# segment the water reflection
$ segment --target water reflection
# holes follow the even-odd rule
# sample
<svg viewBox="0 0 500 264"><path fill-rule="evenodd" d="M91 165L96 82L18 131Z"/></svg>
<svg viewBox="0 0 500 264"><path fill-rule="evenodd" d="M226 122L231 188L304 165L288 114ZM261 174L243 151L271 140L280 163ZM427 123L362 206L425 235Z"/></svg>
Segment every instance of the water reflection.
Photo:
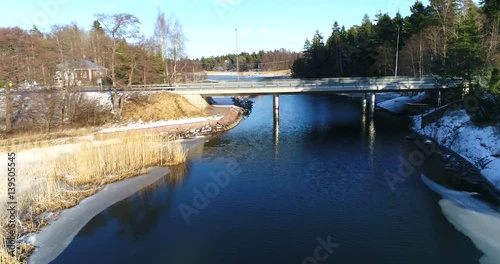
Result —
<svg viewBox="0 0 500 264"><path fill-rule="evenodd" d="M279 144L279 134L280 132L279 119L274 119L273 134L273 142L276 148ZM277 149L274 150L277 151Z"/></svg>
<svg viewBox="0 0 500 264"><path fill-rule="evenodd" d="M59 263L239 263L247 263L299 263L314 250L315 237L331 235L342 245L330 260L339 263L364 263L366 256L378 263L476 263L481 255L469 239L457 232L446 220L436 204L436 197L428 193L427 189L417 177L409 177L396 192L390 192L386 181L380 177L387 170L398 171L397 156L406 156L415 149L403 139L407 132L408 121L393 116L360 116L359 103L332 96L305 96L295 95L282 97L281 119L273 136L272 95L256 101L252 114L233 130L207 142L185 168L172 168L170 175L152 187L108 209L94 218L86 228L87 235L97 231L93 237L77 237L59 259ZM227 171L228 162L238 165L239 173L231 177L229 184L201 210L188 226L177 208L181 204L193 204L194 188L203 191L207 183L213 182L209 172ZM431 174L442 173L431 168Z"/></svg>
<svg viewBox="0 0 500 264"><path fill-rule="evenodd" d="M169 167L170 172L168 176L166 177L168 180L168 186L172 187L172 188L177 186L185 181L186 181L186 176L188 171L187 167L187 163L183 163L178 165Z"/></svg>
<svg viewBox="0 0 500 264"><path fill-rule="evenodd" d="M376 134L374 118L372 116L369 121L369 130L368 128L369 136L369 159L370 165L373 169L375 166L375 161L374 157L375 153L375 144Z"/></svg>
<svg viewBox="0 0 500 264"><path fill-rule="evenodd" d="M169 166L169 174L161 178L156 182L141 190L134 195L117 203L113 206L92 218L89 222L79 233L84 237L89 237L93 235L100 229L111 225L115 227L115 235L120 238L137 239L141 237L149 235L154 228L158 224L158 220L161 215L170 213L175 195L175 187L183 183L186 179L187 171L187 164L183 164L174 166ZM161 195L163 199L158 199L154 193L159 189L163 190L167 189L167 192L162 191ZM135 199L139 197L142 199Z"/></svg>

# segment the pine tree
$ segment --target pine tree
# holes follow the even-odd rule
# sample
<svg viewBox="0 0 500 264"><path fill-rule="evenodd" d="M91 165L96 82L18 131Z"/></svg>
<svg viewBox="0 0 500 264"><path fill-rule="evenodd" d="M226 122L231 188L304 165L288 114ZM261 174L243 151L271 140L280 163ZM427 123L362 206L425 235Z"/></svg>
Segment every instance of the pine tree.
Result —
<svg viewBox="0 0 500 264"><path fill-rule="evenodd" d="M481 40L479 29L477 24L477 12L475 7L471 7L463 19L458 24L456 32L456 37L450 39L449 44L449 50L447 58L448 72L451 75L455 77L462 77L465 81L470 82L472 81L474 76L479 73L484 62L484 56L480 46L480 38Z"/></svg>

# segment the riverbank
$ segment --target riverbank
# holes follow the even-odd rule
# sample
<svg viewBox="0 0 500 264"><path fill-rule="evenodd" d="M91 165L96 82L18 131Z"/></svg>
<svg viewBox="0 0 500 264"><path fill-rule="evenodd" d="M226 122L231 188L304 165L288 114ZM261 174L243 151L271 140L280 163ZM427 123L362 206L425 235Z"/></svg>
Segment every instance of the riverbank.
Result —
<svg viewBox="0 0 500 264"><path fill-rule="evenodd" d="M497 196L500 196L500 132L499 126L488 126L480 127L474 124L465 109L450 112L446 114L438 120L424 127L421 126L421 115L413 117L413 130L422 135L430 138L438 144L455 152L472 164L479 170L485 184L495 192ZM500 201L500 197L496 198Z"/></svg>
<svg viewBox="0 0 500 264"><path fill-rule="evenodd" d="M237 125L241 120L241 109L233 105L225 107L211 107L207 110L208 116L196 118L185 118L173 120L165 120L153 122L145 122L127 123L99 129L92 134L71 138L59 138L53 142L50 140L36 148L26 148L20 149L16 152L17 160L16 166L18 175L16 175L17 197L32 196L39 191L37 186L43 185L51 181L44 178L50 176L47 168L57 164L59 159L72 155L76 152L89 147L104 147L119 144L120 138L126 138L133 134L150 135L159 135L166 140L170 140L162 132L173 132L186 133L192 130L199 130L210 125L215 127L219 124L221 125L209 133L205 131L204 135L211 135L225 131ZM82 192L71 198L72 202L70 206L64 206L58 210L51 208L44 210L38 207L34 208L24 202L24 198L18 202L23 203L22 208L28 207L30 217L34 222L23 220L18 234L23 235L22 239L18 240L17 246L22 245L24 257L20 258L22 262L30 254L33 247L45 248L41 259L45 259L56 251L62 250L71 242L71 238L60 241L59 233L69 234L69 237L74 236L86 222L82 221L72 222L71 227L62 230L51 226L57 222L56 217L69 209L60 211L65 208L73 208L77 215L95 215L108 206L138 191L137 186L148 186L156 176L145 177L141 176L139 182L129 180L145 173L140 169L137 173L127 172L125 177L106 176L105 184L109 182L107 177L119 184L115 186L124 186L122 192L111 185L97 186L97 188L89 187L92 191ZM78 206L87 197L93 197L103 191L108 194L98 195L101 207L94 207ZM20 263L13 259L8 257L4 246L0 246L0 258L2 263ZM37 245L38 237L32 233L44 227L50 231L44 231L43 239ZM3 207L6 203L7 196L2 188L0 199ZM191 140L184 145L184 151L188 151L195 141ZM58 188L68 189L68 183L63 181ZM1 230L3 235L8 229L5 225ZM0 154L7 160L7 152ZM108 188L116 189L109 194ZM66 223L68 218L63 218L62 223ZM154 169L152 174L158 176ZM55 226L65 226L65 224L58 224ZM1 212L7 212L4 207ZM4 186L8 186L5 179ZM76 217L69 217L70 220ZM52 244L56 246L46 246Z"/></svg>
<svg viewBox="0 0 500 264"><path fill-rule="evenodd" d="M451 111L434 122L422 127L422 117L431 112L429 111L420 115L411 116L413 123L411 127L412 131L427 140L431 140L440 148L437 152L445 162L449 164L447 169L455 173L457 179L461 181L465 181L473 185L481 186L493 200L500 203L500 132L498 127L491 126L479 127L473 124L470 117L465 110L461 110ZM426 99L424 92L420 94L412 97L406 96L402 96L379 103L378 106L390 112L396 113L400 113L404 112L407 104L421 102Z"/></svg>
<svg viewBox="0 0 500 264"><path fill-rule="evenodd" d="M106 185L102 190L91 196L82 200L78 205L54 214L59 214L56 219L38 233L27 235L20 240L33 245L37 248L28 259L28 263L37 264L44 264L52 261L67 247L82 228L96 215L108 207L122 200L144 188L152 184L169 173L168 168L162 167L155 167L148 173L143 175Z"/></svg>
<svg viewBox="0 0 500 264"><path fill-rule="evenodd" d="M153 122L145 122L129 123L124 125L120 125L103 129L96 133L96 137L107 137L106 135L110 133L125 133L130 130L145 131L149 133L158 133L166 136L171 140L191 138L197 136L209 136L229 130L237 126L242 119L242 110L240 107L232 105L225 105L221 106L211 106L207 107L206 112L210 115L207 117L191 118L172 120L165 120Z"/></svg>

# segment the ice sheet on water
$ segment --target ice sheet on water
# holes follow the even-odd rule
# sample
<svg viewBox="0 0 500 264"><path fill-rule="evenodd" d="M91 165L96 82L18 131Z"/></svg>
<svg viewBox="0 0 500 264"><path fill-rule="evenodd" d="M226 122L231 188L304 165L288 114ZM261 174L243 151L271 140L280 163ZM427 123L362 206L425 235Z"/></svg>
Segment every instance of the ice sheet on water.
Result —
<svg viewBox="0 0 500 264"><path fill-rule="evenodd" d="M480 258L480 263L485 264L500 263L500 210L476 198L474 193L461 192L448 189L430 180L422 174L422 179L429 188L444 197L439 203L443 213L449 222L453 224L456 229L465 235L469 237L478 249L483 252L484 256Z"/></svg>

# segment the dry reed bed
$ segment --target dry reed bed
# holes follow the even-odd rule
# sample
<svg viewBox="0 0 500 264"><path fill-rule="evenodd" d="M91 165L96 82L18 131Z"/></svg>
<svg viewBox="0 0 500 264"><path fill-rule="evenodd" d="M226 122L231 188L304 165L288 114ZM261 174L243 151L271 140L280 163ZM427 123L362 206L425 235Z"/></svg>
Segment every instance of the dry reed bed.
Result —
<svg viewBox="0 0 500 264"><path fill-rule="evenodd" d="M17 194L18 209L17 207L19 221L17 227L19 236L37 231L48 223L46 217L52 215L47 212L57 212L63 209L75 206L83 199L95 193L106 184L145 173L148 167L160 165L160 166L181 164L185 162L187 157L186 152L180 142L167 141L159 134L149 134L143 131L131 132L118 134L114 140L110 140L97 144L93 142L80 142L80 147L71 153L63 155L54 161L44 162L45 175L31 182L30 188ZM7 229L7 211L3 209L0 213L0 263L24 263L33 247L23 243L18 247L17 258L13 258L8 255L5 240ZM29 178L34 175L22 175ZM44 155L42 149L40 155Z"/></svg>
<svg viewBox="0 0 500 264"><path fill-rule="evenodd" d="M49 134L42 134L33 132L21 133L17 133L10 135L6 135L2 133L0 141L0 151L14 151L16 152L28 149L35 148L40 148L47 147L64 144L73 143L77 141L77 137L84 137L96 132L98 128L83 128L81 129L67 129L57 132L53 132Z"/></svg>

